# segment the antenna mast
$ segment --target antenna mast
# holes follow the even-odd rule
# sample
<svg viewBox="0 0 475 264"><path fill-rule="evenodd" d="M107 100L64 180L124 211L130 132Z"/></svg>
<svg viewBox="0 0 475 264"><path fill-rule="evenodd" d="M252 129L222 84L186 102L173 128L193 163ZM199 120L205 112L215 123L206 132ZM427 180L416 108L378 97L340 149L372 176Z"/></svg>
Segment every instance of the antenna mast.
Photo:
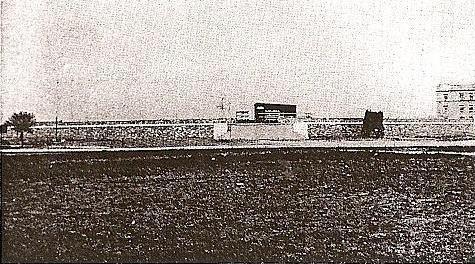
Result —
<svg viewBox="0 0 475 264"><path fill-rule="evenodd" d="M225 108L226 110L224 103L224 97L221 98L221 103L218 105L217 106L218 110L219 108L221 112L221 116L219 117L224 118L226 117L224 117L225 113Z"/></svg>

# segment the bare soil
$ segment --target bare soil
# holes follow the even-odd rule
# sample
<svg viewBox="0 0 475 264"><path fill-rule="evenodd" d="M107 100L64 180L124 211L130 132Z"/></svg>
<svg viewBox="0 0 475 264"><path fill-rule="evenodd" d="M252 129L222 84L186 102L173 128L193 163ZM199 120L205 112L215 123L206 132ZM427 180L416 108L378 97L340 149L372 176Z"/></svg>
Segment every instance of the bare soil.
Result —
<svg viewBox="0 0 475 264"><path fill-rule="evenodd" d="M375 151L350 151L294 148L265 150L199 150L99 153L78 153L4 156L2 160L2 197L3 229L2 262L166 262L241 261L395 261L402 262L437 261L467 261L475 256L475 157L459 155L386 153Z"/></svg>

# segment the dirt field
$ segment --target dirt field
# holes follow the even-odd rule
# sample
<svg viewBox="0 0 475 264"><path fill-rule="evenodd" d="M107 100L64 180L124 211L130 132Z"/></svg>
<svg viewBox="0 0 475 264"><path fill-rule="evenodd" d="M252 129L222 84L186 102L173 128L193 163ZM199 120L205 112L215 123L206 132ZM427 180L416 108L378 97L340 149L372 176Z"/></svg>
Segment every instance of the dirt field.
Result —
<svg viewBox="0 0 475 264"><path fill-rule="evenodd" d="M465 261L475 257L475 157L458 155L385 153L373 151L344 151L295 148L266 150L204 150L92 153L4 155L2 159L3 239L2 260L16 262L93 262L248 261Z"/></svg>

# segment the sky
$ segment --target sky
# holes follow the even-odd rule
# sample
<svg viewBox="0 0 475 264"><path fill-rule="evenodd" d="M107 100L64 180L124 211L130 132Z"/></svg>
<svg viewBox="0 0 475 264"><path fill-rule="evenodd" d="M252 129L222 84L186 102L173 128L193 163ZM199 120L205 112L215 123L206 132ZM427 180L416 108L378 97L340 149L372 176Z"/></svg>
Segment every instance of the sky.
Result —
<svg viewBox="0 0 475 264"><path fill-rule="evenodd" d="M57 115L60 120L119 120L173 118L210 118L231 115L238 110L252 110L254 102L296 103L299 114L310 113L317 117L362 117L365 110L383 111L386 117L399 118L431 117L435 115L435 88L440 83L475 84L475 1L425 0L381 0L263 1L259 0L221 1L95 0L2 0L2 52L1 121L6 120L14 112L24 111L33 112L39 120L53 120ZM216 108L222 100L229 107L224 112Z"/></svg>

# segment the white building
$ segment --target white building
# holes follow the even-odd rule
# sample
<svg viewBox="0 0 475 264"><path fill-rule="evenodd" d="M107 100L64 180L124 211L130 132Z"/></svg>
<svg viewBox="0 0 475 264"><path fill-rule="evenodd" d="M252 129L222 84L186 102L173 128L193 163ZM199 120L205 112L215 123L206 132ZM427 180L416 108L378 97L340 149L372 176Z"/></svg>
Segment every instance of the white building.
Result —
<svg viewBox="0 0 475 264"><path fill-rule="evenodd" d="M250 112L248 111L236 111L236 121L239 122L250 122L251 120L250 116Z"/></svg>
<svg viewBox="0 0 475 264"><path fill-rule="evenodd" d="M474 119L475 113L475 84L465 85L439 84L436 91L437 97L437 109L438 117L445 119L455 120L454 119L460 120Z"/></svg>

